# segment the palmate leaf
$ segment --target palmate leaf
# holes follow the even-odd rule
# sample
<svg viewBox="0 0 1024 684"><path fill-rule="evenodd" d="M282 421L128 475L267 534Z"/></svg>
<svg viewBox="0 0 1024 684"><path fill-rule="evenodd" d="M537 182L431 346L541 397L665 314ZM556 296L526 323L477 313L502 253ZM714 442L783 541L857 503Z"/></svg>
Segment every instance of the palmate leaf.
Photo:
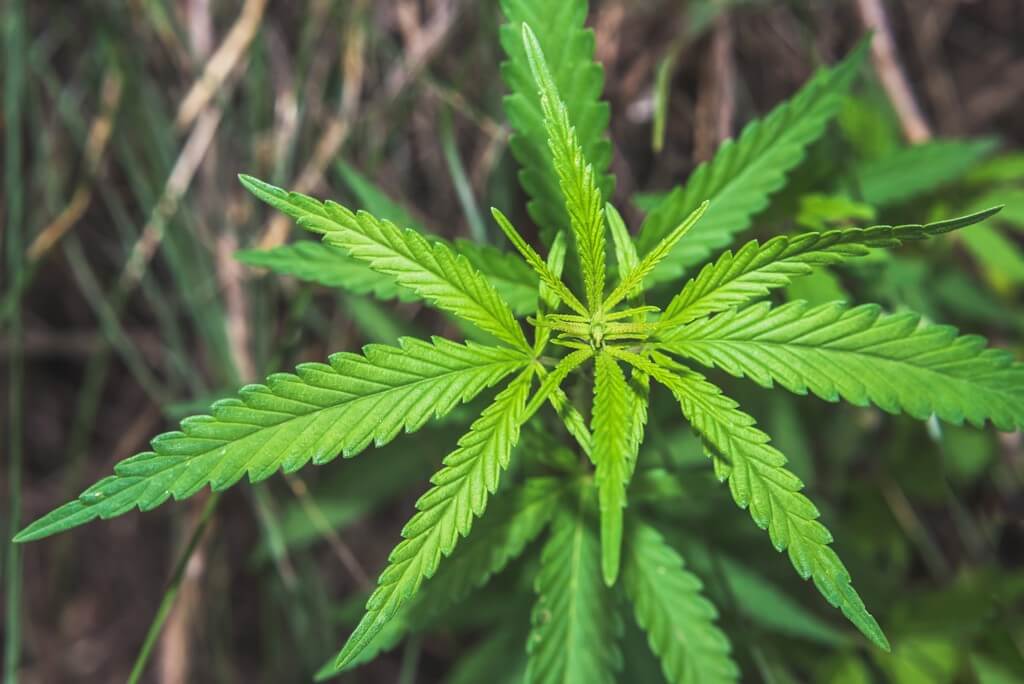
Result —
<svg viewBox="0 0 1024 684"><path fill-rule="evenodd" d="M427 581L417 596L394 616L360 654L348 663L344 671L370 661L379 651L393 648L412 630L417 630L435 619L444 610L460 602L475 589L482 586L522 553L526 546L544 530L556 510L565 490L565 481L552 477L532 477L512 491L499 493L490 505L486 515L480 520L474 533L463 541L434 577ZM322 670L324 675L336 674L334 658Z"/></svg>
<svg viewBox="0 0 1024 684"><path fill-rule="evenodd" d="M403 541L390 553L388 565L380 576L377 587L367 602L366 613L338 655L335 667L343 669L368 645L388 622L417 592L424 581L435 574L443 557L451 554L460 538L469 535L474 519L483 514L489 496L496 491L501 473L508 466L512 450L518 441L520 427L526 416L525 405L532 378L532 370L527 369L497 396L460 440L458 448L445 458L442 469L431 479L432 487L416 502L417 512L402 530Z"/></svg>
<svg viewBox="0 0 1024 684"><path fill-rule="evenodd" d="M523 23L523 41L526 54L537 88L540 92L540 102L553 165L564 199L570 227L575 239L583 277L587 303L590 311L596 311L603 297L605 278L605 233L602 195L597 185L593 167L588 163L578 137L570 122L568 111L560 96L537 39L528 24Z"/></svg>
<svg viewBox="0 0 1024 684"><path fill-rule="evenodd" d="M998 147L998 141L993 139L972 140L933 140L897 150L884 157L859 164L853 171L854 180L852 189L862 201L876 208L880 208L907 201L925 193L934 191L963 177L972 167Z"/></svg>
<svg viewBox="0 0 1024 684"><path fill-rule="evenodd" d="M659 657L667 681L673 684L709 684L738 681L739 669L730 655L731 647L729 640L715 623L719 613L703 594L701 581L685 567L682 557L668 545L657 530L642 522L630 525L623 566L623 584L634 609L637 622L647 634L651 650Z"/></svg>
<svg viewBox="0 0 1024 684"><path fill-rule="evenodd" d="M820 70L794 97L779 105L763 119L754 121L746 126L737 140L724 142L713 159L697 168L684 186L674 188L648 215L638 236L638 250L643 255L650 251L705 199L712 204L699 224L650 275L650 283L662 282L677 278L688 268L707 258L713 251L729 244L733 235L749 227L754 216L768 205L770 196L784 186L787 174L801 162L808 147L822 135L829 120L835 116L864 59L867 43L863 42L838 65Z"/></svg>
<svg viewBox="0 0 1024 684"><path fill-rule="evenodd" d="M402 301L411 301L419 298L414 292L397 284L393 277L376 272L365 264L352 258L342 249L311 240L302 240L266 250L252 249L235 252L235 258L248 265L268 269L276 273L292 276L304 281L329 287L342 289L357 294L370 294L381 300L398 299Z"/></svg>
<svg viewBox="0 0 1024 684"><path fill-rule="evenodd" d="M380 190L370 180L345 163L340 161L337 168L345 183L354 193L359 203L359 207L380 219L386 219L400 226L414 229L422 233L428 240L442 242L465 256L469 262L486 277L515 312L522 316L536 311L536 278L525 264L513 254L490 246L458 238L453 243L447 242L424 227L399 203Z"/></svg>
<svg viewBox="0 0 1024 684"><path fill-rule="evenodd" d="M312 240L301 240L266 250L251 249L241 250L235 253L236 258L249 265L268 269L276 273L292 276L307 282L360 294L370 294L381 300L411 301L421 298L413 290L400 286L392 276L375 271L364 263L349 256L343 249ZM457 240L453 249L463 255L491 284L517 315L531 314L537 310L537 279L523 262L512 254L467 241ZM424 235L428 241L451 245L442 239L429 235Z"/></svg>
<svg viewBox="0 0 1024 684"><path fill-rule="evenodd" d="M876 304L850 308L838 302L813 307L799 300L776 308L764 303L699 321L678 329L664 349L739 376L746 376L765 387L775 382L800 395L808 391L831 402L841 398L861 406L873 404L891 413L904 412L923 420L933 415L956 424L966 421L980 427L988 419L1001 430L1024 429L1024 366L1006 351L986 348L984 339L978 336L958 336L955 327L925 324L913 313L883 315Z"/></svg>
<svg viewBox="0 0 1024 684"><path fill-rule="evenodd" d="M492 215L508 239L516 248L538 276L546 291L551 293L551 300L554 304L553 308L557 308L558 302L565 302L568 306L581 315L586 315L587 311L560 278L560 267L558 275L552 271L542 257L523 238L504 214L496 208L491 208ZM556 258L561 260L564 266L564 252L560 257L556 251ZM538 292L538 296L542 297L544 293Z"/></svg>
<svg viewBox="0 0 1024 684"><path fill-rule="evenodd" d="M527 645L528 661L526 681L532 684L614 684L617 672L622 666L622 658L618 643L623 627L615 599L601 581L599 540L583 509L583 492L579 504L570 509L563 506L552 523L550 534L541 554L541 563L535 581L537 600L532 612L532 629Z"/></svg>
<svg viewBox="0 0 1024 684"><path fill-rule="evenodd" d="M660 321L663 328L673 328L713 313L725 310L767 294L773 289L784 287L794 278L809 274L815 266L836 264L869 253L870 248L895 247L907 242L926 239L981 222L998 212L1000 208L995 207L969 215L925 225L877 226L862 229L854 228L776 237L762 244L755 240L747 243L735 253L726 250L715 262L705 265L695 278L691 278L665 309Z"/></svg>
<svg viewBox="0 0 1024 684"><path fill-rule="evenodd" d="M699 374L664 359L657 364L630 352L616 351L617 355L648 374L671 391L679 403L684 416L702 438L719 479L729 484L730 491L737 504L748 511L758 527L768 530L773 546L780 551L787 551L792 564L802 578L811 578L819 592L877 646L889 650L888 640L852 586L849 572L829 545L832 541L831 533L818 521L819 511L801 492L804 483L785 468L786 458L769 444L770 438L756 427L754 419L737 408L737 404ZM665 367L661 363L672 364L672 371Z"/></svg>
<svg viewBox="0 0 1024 684"><path fill-rule="evenodd" d="M622 277L636 268L639 263L639 259L634 242L621 215L610 202L605 204L605 214L612 241L618 271L620 278L617 287L621 287ZM626 296L631 298L637 296L641 291L640 286L626 292Z"/></svg>
<svg viewBox="0 0 1024 684"><path fill-rule="evenodd" d="M400 229L390 222L377 219L365 212L354 213L332 201L321 203L311 198L288 192L254 178L242 175L240 180L255 196L298 220L300 226L321 234L326 243L343 249L353 258L367 264L372 269L395 279L398 284L410 289L431 303L475 325L514 347L529 352L530 348L512 312L493 287L465 258L439 242L430 243L421 235L412 229Z"/></svg>
<svg viewBox="0 0 1024 684"><path fill-rule="evenodd" d="M608 173L612 155L611 143L605 138L610 115L609 105L600 99L604 78L602 66L594 60L594 35L584 27L588 3L584 0L563 0L554 4L548 0L501 0L501 10L509 22L500 29L501 44L508 58L501 66L502 76L511 93L504 98L504 107L514 131L509 146L521 167L519 181L531 199L527 210L548 243L559 229L568 228L569 222L549 150L540 100L522 42L522 23L530 24L545 55L555 85L565 105L586 159L593 165L597 184L603 197L611 197L615 179Z"/></svg>
<svg viewBox="0 0 1024 684"><path fill-rule="evenodd" d="M295 374L272 374L265 385L250 385L239 391L239 398L215 402L210 415L194 416L181 421L181 431L164 433L152 441L152 450L117 463L114 474L92 485L78 498L32 523L16 537L17 541L35 540L99 518L110 519L134 509L151 510L171 497L183 500L207 485L220 491L236 483L245 473L253 483L265 479L280 469L292 473L311 461L323 465L341 454L350 458L373 442L379 446L395 438L403 430L411 433L432 417L442 416L527 363L516 350L455 343L435 337L432 343L405 338L398 347L369 344L362 355L341 352L330 357L330 364L309 363L298 366Z"/></svg>
<svg viewBox="0 0 1024 684"><path fill-rule="evenodd" d="M594 400L592 413L593 459L596 465L595 480L599 499L602 572L605 583L609 586L614 585L619 571L623 529L623 510L626 505L626 488L635 467L637 453L631 448L640 444L633 436L631 392L621 368L613 357L606 353L598 353L595 360Z"/></svg>
<svg viewBox="0 0 1024 684"><path fill-rule="evenodd" d="M604 310L609 310L620 302L632 292L642 291L644 280L694 226L707 210L709 203L705 201L699 205L697 209L673 230L657 245L651 250L632 268L627 272L623 273L621 281L607 298L603 305Z"/></svg>
<svg viewBox="0 0 1024 684"><path fill-rule="evenodd" d="M477 525L476 532L465 540L439 570L436 576L426 583L416 604L416 611L435 616L441 609L461 601L473 590L482 586L520 555L528 545L546 528L565 493L566 481L553 477L531 477L514 490L499 493Z"/></svg>

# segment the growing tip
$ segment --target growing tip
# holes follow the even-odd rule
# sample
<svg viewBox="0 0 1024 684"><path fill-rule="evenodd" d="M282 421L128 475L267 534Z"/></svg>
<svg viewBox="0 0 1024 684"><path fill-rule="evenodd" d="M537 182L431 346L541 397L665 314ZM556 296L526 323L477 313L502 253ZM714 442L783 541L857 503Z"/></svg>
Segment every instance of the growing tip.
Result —
<svg viewBox="0 0 1024 684"><path fill-rule="evenodd" d="M522 27L522 36L524 43L539 50L539 45L536 36L527 22L523 22Z"/></svg>
<svg viewBox="0 0 1024 684"><path fill-rule="evenodd" d="M522 30L522 38L527 58L533 78L542 91L550 86L550 75L542 49L536 36L528 24L523 21Z"/></svg>

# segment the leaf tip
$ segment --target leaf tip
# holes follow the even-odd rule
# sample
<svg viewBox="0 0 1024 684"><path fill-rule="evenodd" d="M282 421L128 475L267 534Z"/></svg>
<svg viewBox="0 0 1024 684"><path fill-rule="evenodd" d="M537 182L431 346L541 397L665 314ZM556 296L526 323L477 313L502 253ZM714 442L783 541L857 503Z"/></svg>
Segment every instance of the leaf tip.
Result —
<svg viewBox="0 0 1024 684"><path fill-rule="evenodd" d="M604 583L608 588L612 588L617 581L619 570L618 558L613 559L609 557L604 557L602 564L602 574Z"/></svg>
<svg viewBox="0 0 1024 684"><path fill-rule="evenodd" d="M240 183L248 190L252 191L260 186L265 184L256 177L242 173L238 173L237 177Z"/></svg>
<svg viewBox="0 0 1024 684"><path fill-rule="evenodd" d="M539 44L535 34L532 30L528 23L524 21L522 24L522 31L521 29L523 43L527 48L528 53L532 50L539 51Z"/></svg>
<svg viewBox="0 0 1024 684"><path fill-rule="evenodd" d="M53 523L47 520L52 516L48 516L36 520L19 531L12 539L12 543L21 544L37 541L50 536L60 531L65 528L59 526L55 527Z"/></svg>

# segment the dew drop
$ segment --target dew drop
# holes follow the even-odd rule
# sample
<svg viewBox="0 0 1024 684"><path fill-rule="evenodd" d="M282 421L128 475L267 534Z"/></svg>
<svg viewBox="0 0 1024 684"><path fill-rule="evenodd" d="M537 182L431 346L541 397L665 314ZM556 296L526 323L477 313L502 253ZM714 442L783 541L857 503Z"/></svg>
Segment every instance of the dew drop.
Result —
<svg viewBox="0 0 1024 684"><path fill-rule="evenodd" d="M87 492L82 493L79 497L79 500L86 505L92 505L101 501L105 498L105 494L101 491Z"/></svg>

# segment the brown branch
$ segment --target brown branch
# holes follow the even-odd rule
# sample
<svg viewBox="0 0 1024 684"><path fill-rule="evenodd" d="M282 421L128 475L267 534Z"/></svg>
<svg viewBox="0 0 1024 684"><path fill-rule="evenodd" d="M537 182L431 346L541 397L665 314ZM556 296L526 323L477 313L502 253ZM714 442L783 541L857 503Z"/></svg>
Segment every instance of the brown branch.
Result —
<svg viewBox="0 0 1024 684"><path fill-rule="evenodd" d="M303 510L321 535L327 540L332 550L342 564L354 579L361 590L368 591L373 588L373 583L367 572L359 561L356 555L333 528L320 507L309 493L307 486L302 478L296 475L287 475L286 481L299 502Z"/></svg>
<svg viewBox="0 0 1024 684"><path fill-rule="evenodd" d="M91 204L92 194L92 182L98 170L112 133L114 121L120 105L123 86L123 76L117 69L108 72L103 79L100 97L100 110L90 126L84 148L84 171L83 176L77 185L68 204L53 221L42 230L33 241L27 251L27 259L33 263L46 255L77 223Z"/></svg>
<svg viewBox="0 0 1024 684"><path fill-rule="evenodd" d="M906 11L915 17L915 29L910 34L918 55L918 62L928 66L924 74L924 89L934 107L937 120L937 129L950 135L963 134L964 123L963 118L964 106L956 85L948 70L941 44L953 21L960 0L904 0Z"/></svg>
<svg viewBox="0 0 1024 684"><path fill-rule="evenodd" d="M711 158L719 145L732 135L736 104L735 62L733 52L733 32L728 14L723 11L717 16L711 38L710 50L705 63L696 105L694 139L694 161L702 162Z"/></svg>
<svg viewBox="0 0 1024 684"><path fill-rule="evenodd" d="M198 118L171 170L160 197L151 213L139 239L134 243L119 280L119 287L125 291L130 290L140 281L148 264L162 241L168 223L176 213L181 199L188 188L200 164L208 151L223 115L222 107L212 107L203 111Z"/></svg>
<svg viewBox="0 0 1024 684"><path fill-rule="evenodd" d="M193 84L178 108L175 124L180 129L186 129L191 125L222 86L230 73L241 60L258 31L266 8L267 0L246 0L238 18L229 30L224 40L206 63L201 75Z"/></svg>
<svg viewBox="0 0 1024 684"><path fill-rule="evenodd" d="M912 143L922 143L932 138L932 132L920 109L900 63L888 20L881 0L857 0L857 6L864 26L875 33L871 46L872 60L883 86L900 122L905 138Z"/></svg>

